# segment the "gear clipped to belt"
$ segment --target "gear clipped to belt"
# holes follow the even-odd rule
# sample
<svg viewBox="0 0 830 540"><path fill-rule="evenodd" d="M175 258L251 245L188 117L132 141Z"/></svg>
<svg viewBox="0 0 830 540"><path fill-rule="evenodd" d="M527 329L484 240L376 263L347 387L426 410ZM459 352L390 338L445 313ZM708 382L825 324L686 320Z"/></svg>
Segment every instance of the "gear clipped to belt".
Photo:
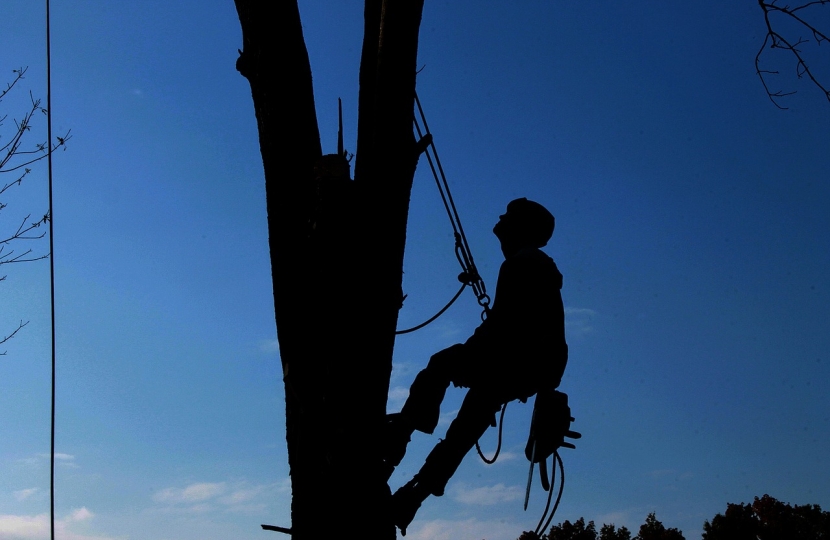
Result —
<svg viewBox="0 0 830 540"><path fill-rule="evenodd" d="M564 486L564 469L558 451L560 447L575 449L574 443L565 441L565 437L573 440L581 438L581 433L570 430L570 426L574 419L571 415L567 394L558 391L544 390L538 393L536 397L530 431L525 451L526 457L530 462L524 507L527 510L534 466L538 462L542 488L549 493L545 511L536 530L537 535L547 527L558 506ZM552 495L551 484L553 480L553 474L548 479L547 458L554 455L553 473L558 462L561 473L559 493L552 512L548 515Z"/></svg>

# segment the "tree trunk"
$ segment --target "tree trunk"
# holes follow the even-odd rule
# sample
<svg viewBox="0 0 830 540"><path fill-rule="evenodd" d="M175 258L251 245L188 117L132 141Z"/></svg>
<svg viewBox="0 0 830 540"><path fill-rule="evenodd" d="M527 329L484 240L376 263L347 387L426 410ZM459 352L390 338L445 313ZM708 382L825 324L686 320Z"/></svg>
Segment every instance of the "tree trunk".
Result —
<svg viewBox="0 0 830 540"><path fill-rule="evenodd" d="M309 63L296 0L268 3L251 0L235 0L243 33L243 48L236 68L250 81L265 175L275 311L286 396L286 431L292 488L292 536L298 540L327 536L344 527L356 529L363 538L392 539L396 534L388 510L390 492L383 476L378 442L385 411L398 311L402 303L401 280L410 191L418 156L412 131L417 45L423 0L365 1L365 32L361 62L357 155L354 181L322 178L315 168L322 158Z"/></svg>

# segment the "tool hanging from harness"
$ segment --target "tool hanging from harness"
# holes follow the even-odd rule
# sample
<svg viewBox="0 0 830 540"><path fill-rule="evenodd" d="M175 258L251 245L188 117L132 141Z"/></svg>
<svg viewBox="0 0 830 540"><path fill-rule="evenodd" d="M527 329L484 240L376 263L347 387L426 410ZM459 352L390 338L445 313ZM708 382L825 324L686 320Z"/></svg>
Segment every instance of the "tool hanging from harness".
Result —
<svg viewBox="0 0 830 540"><path fill-rule="evenodd" d="M558 449L562 447L574 449L574 444L565 441L564 438L577 439L581 438L581 434L570 430L570 425L573 420L569 406L567 394L557 391L543 391L536 395L529 436L525 450L526 457L530 462L524 505L524 510L527 510L534 466L538 462L540 478L543 490L548 492L547 502L543 514L535 531L537 538L547 529L558 507L564 487L564 468ZM560 470L560 485L556 502L548 515L553 492L551 487L554 483L557 462ZM549 481L547 470L547 457L554 455L553 465Z"/></svg>

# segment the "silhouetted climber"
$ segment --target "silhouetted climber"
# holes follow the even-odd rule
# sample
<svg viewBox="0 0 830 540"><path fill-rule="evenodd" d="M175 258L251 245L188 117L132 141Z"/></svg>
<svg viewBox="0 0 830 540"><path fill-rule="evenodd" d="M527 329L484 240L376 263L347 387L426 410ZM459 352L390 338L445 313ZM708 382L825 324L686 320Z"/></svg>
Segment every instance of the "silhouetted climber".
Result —
<svg viewBox="0 0 830 540"><path fill-rule="evenodd" d="M396 491L392 498L393 520L404 535L421 504L430 495L442 496L447 483L467 453L494 421L494 414L507 402L518 399L524 401L535 394L553 393L560 383L567 362L568 350L565 340L563 303L561 297L562 276L552 259L539 249L547 244L554 230L554 217L541 205L523 197L510 202L493 230L500 242L505 259L500 269L493 306L485 320L465 343L454 345L433 355L426 368L417 375L411 387L409 396L400 413L389 415L386 427L384 455L390 473L401 462L412 433L417 430L431 435L438 423L441 402L450 383L469 388L457 416L451 424L444 439L437 444L413 479Z"/></svg>

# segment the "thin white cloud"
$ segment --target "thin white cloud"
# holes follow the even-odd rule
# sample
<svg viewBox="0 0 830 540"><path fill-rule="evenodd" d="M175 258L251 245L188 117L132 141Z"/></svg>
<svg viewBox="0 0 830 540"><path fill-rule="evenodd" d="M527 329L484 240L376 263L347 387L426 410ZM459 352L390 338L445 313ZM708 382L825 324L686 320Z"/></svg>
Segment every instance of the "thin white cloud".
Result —
<svg viewBox="0 0 830 540"><path fill-rule="evenodd" d="M601 515L596 518L595 522L603 525L608 524L615 525L617 529L618 529L631 521L629 518L629 512L620 511L613 512Z"/></svg>
<svg viewBox="0 0 830 540"><path fill-rule="evenodd" d="M264 340L260 342L259 348L261 352L269 354L278 354L280 349L278 341L275 337L274 339Z"/></svg>
<svg viewBox="0 0 830 540"><path fill-rule="evenodd" d="M216 501L223 506L223 511L230 513L243 513L250 514L263 512L277 500L284 499L290 491L290 478L273 484L251 485L245 482L237 483L227 494Z"/></svg>
<svg viewBox="0 0 830 540"><path fill-rule="evenodd" d="M50 534L50 528L49 515L45 513L33 516L0 515L0 538L12 540L23 539L34 539L49 538Z"/></svg>
<svg viewBox="0 0 830 540"><path fill-rule="evenodd" d="M85 521L94 517L94 514L87 509L86 507L82 507L73 511L67 518L67 520L76 522L81 521Z"/></svg>
<svg viewBox="0 0 830 540"><path fill-rule="evenodd" d="M565 326L568 337L583 337L593 331L593 320L596 313L594 310L587 308L564 307L565 317Z"/></svg>
<svg viewBox="0 0 830 540"><path fill-rule="evenodd" d="M250 500L261 494L264 488L262 485L255 488L236 490L226 496L219 499L219 502L230 505L242 503Z"/></svg>
<svg viewBox="0 0 830 540"><path fill-rule="evenodd" d="M39 488L30 488L26 489L20 490L13 492L14 497L19 501L23 501L29 498L33 495L39 491Z"/></svg>
<svg viewBox="0 0 830 540"><path fill-rule="evenodd" d="M410 380L414 378L413 374L416 369L415 364L411 362L395 362L393 365L390 380L391 384L397 385L403 381L408 385Z"/></svg>
<svg viewBox="0 0 830 540"><path fill-rule="evenodd" d="M203 514L209 512L250 513L264 511L274 500L290 492L290 478L276 483L253 485L245 481L233 482L204 482L194 483L182 488L178 487L169 487L161 490L152 495L152 500L158 504L151 512L183 514Z"/></svg>
<svg viewBox="0 0 830 540"><path fill-rule="evenodd" d="M576 316L580 315L585 316L593 316L597 313L593 309L587 308L583 308L565 307L564 311L566 315L572 315Z"/></svg>
<svg viewBox="0 0 830 540"><path fill-rule="evenodd" d="M0 515L0 537L4 540L45 540L51 537L51 530L49 514L45 513L36 515ZM73 524L90 521L95 515L85 507L74 510L66 516L55 521L55 536L64 540L116 540L112 536L76 533L72 529Z"/></svg>
<svg viewBox="0 0 830 540"><path fill-rule="evenodd" d="M64 468L79 468L79 465L75 461L75 457L76 456L64 453L55 453L55 460L57 465ZM37 465L50 460L50 453L40 453L30 457L18 459L18 462L28 465Z"/></svg>
<svg viewBox="0 0 830 540"><path fill-rule="evenodd" d="M213 498L225 492L226 486L224 482L212 483L202 482L204 483L195 483L183 488L176 488L172 487L163 489L152 496L153 500L157 502L174 504L181 503L191 503L203 501Z"/></svg>
<svg viewBox="0 0 830 540"><path fill-rule="evenodd" d="M463 521L435 520L424 522L415 521L407 530L407 540L480 540L484 537L488 540L515 540L522 532L522 526L512 523L500 521L482 521L472 518Z"/></svg>
<svg viewBox="0 0 830 540"><path fill-rule="evenodd" d="M497 457L496 464L490 465L479 459L476 460L483 466L488 467L498 464L514 460L518 458L520 454L514 452L506 451L502 449ZM488 449L482 448L482 453L491 460L495 452L495 448Z"/></svg>
<svg viewBox="0 0 830 540"><path fill-rule="evenodd" d="M457 501L465 504L490 506L521 499L524 495L524 490L518 486L505 486L502 482L493 486L485 486L473 488L469 488L463 484L458 484L455 488L453 498Z"/></svg>
<svg viewBox="0 0 830 540"><path fill-rule="evenodd" d="M454 420L458 413L459 409L455 409L455 410L443 413L439 416L438 426L443 426L448 425Z"/></svg>
<svg viewBox="0 0 830 540"><path fill-rule="evenodd" d="M444 324L439 323L438 330L439 337L443 339L454 338L459 335L461 330L459 326L453 321L448 320L442 323Z"/></svg>
<svg viewBox="0 0 830 540"><path fill-rule="evenodd" d="M64 453L55 453L55 457L56 461L73 461L76 456ZM51 454L47 453L41 453L36 455L42 458L49 459Z"/></svg>
<svg viewBox="0 0 830 540"><path fill-rule="evenodd" d="M387 408L388 412L399 412L402 408L409 394L409 389L401 386L397 386L390 389L388 396Z"/></svg>

